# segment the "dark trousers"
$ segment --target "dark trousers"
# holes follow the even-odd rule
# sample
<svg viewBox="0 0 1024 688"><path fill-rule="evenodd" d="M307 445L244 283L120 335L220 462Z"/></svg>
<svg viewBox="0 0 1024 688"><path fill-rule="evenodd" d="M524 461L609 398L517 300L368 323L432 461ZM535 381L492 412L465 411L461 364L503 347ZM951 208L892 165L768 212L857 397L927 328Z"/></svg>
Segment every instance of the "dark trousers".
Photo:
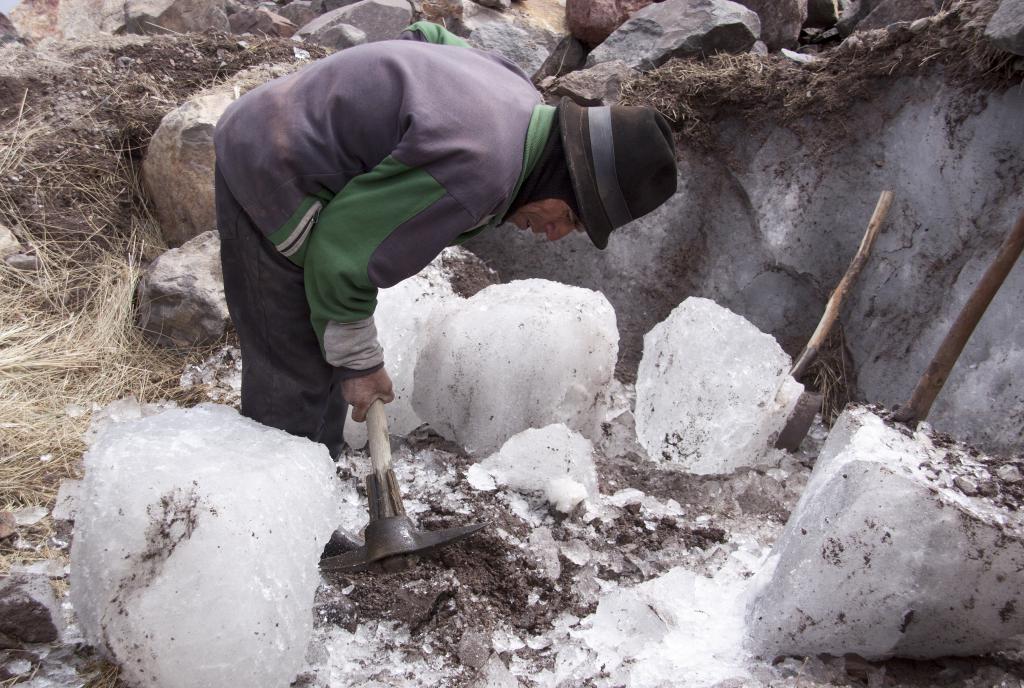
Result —
<svg viewBox="0 0 1024 688"><path fill-rule="evenodd" d="M261 423L326 445L335 459L343 447L343 429L347 407L341 393L339 370L325 361L310 321L310 313L304 289L303 270L283 256L258 230L236 200L217 169L215 175L215 194L226 302L240 340L242 361L241 414Z"/></svg>

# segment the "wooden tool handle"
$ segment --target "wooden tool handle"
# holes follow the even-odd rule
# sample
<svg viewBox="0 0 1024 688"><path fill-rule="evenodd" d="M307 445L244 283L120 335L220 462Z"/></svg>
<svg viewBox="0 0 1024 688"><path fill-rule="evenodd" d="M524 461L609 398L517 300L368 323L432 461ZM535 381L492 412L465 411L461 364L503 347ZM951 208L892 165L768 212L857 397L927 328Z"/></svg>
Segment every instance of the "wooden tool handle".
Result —
<svg viewBox="0 0 1024 688"><path fill-rule="evenodd" d="M378 399L373 402L368 409L366 421L370 454L374 472L383 485L386 480L386 475L391 469L391 451L384 403Z"/></svg>

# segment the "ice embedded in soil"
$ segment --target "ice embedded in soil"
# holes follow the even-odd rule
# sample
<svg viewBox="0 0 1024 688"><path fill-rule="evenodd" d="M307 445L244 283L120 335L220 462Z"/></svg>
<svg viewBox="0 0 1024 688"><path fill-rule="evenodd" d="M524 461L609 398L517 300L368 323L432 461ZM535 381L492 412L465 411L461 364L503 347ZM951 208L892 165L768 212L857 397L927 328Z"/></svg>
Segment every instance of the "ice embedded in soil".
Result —
<svg viewBox="0 0 1024 688"><path fill-rule="evenodd" d="M690 297L672 311L668 318L645 335L643 354L637 374L635 415L637 436L651 458L680 466L683 470L703 474L726 474L740 467L757 465L776 460L771 447L787 420L804 388L789 375L791 361L772 336L764 333L743 318L707 299Z"/></svg>
<svg viewBox="0 0 1024 688"><path fill-rule="evenodd" d="M133 414L124 403L117 414L108 414L87 451L72 545L71 599L87 640L120 663L123 677L132 685L158 688L239 685L273 688L288 683L301 666L312 629L313 596L319 582L318 557L339 519L343 497L325 447L255 423L224 406L210 405L154 413L141 407Z"/></svg>
<svg viewBox="0 0 1024 688"><path fill-rule="evenodd" d="M416 366L412 408L438 433L478 455L497 450L506 440L525 429L562 423L590 438L597 436L614 370L618 347L615 313L606 298L596 291L534 279L490 286L432 318L424 332L425 340Z"/></svg>

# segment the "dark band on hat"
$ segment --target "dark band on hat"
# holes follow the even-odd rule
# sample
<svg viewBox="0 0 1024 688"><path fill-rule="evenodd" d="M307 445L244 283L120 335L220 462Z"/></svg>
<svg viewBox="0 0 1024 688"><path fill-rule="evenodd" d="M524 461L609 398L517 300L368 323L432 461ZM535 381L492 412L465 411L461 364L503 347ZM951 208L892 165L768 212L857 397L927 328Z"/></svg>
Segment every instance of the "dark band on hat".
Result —
<svg viewBox="0 0 1024 688"><path fill-rule="evenodd" d="M613 227L625 225L633 220L617 178L610 107L588 107L589 133L595 183L606 215Z"/></svg>

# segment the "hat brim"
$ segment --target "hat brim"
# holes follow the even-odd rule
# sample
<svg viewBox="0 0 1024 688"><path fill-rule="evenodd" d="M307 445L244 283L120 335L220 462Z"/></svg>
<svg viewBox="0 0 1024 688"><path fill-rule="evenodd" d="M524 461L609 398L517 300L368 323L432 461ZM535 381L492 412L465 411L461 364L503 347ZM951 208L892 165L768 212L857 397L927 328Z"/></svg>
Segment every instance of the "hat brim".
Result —
<svg viewBox="0 0 1024 688"><path fill-rule="evenodd" d="M598 248L603 250L607 247L609 236L614 228L604 212L596 181L593 174L592 157L590 149L590 136L589 121L587 109L578 105L567 97L563 97L559 104L559 127L570 176L578 205L580 218L591 241Z"/></svg>

